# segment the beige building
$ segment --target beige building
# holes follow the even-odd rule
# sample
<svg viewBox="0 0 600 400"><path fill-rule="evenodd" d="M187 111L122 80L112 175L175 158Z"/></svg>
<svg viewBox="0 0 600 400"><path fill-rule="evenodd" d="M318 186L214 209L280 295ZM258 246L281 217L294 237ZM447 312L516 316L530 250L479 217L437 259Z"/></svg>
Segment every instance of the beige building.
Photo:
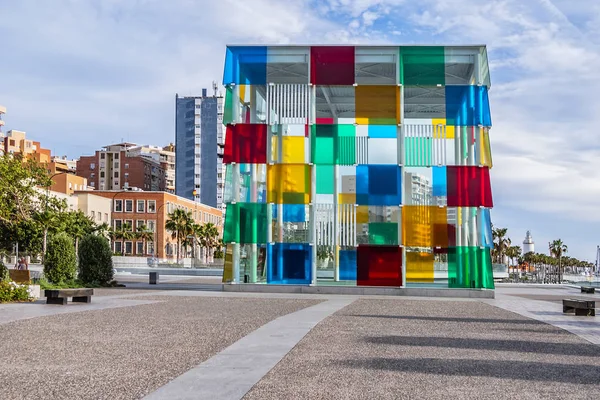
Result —
<svg viewBox="0 0 600 400"><path fill-rule="evenodd" d="M112 213L111 200L104 197L93 194L94 192L82 191L72 194L67 194L50 190L47 194L58 199L65 199L69 211L81 211L98 225L105 223L110 226ZM46 193L44 189L39 189L39 193Z"/></svg>

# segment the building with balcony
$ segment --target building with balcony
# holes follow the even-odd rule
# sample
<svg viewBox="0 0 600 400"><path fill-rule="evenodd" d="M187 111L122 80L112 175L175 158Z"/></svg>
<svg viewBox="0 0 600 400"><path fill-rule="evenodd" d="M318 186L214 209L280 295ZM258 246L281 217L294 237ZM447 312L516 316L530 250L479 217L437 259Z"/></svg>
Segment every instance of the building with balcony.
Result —
<svg viewBox="0 0 600 400"><path fill-rule="evenodd" d="M77 175L87 179L89 187L95 190L118 190L130 188L147 191L164 191L166 187L166 173L164 168L161 164L159 150L158 154L150 153L141 153L139 145L132 143L120 143L103 147L92 156L81 156L77 162Z"/></svg>

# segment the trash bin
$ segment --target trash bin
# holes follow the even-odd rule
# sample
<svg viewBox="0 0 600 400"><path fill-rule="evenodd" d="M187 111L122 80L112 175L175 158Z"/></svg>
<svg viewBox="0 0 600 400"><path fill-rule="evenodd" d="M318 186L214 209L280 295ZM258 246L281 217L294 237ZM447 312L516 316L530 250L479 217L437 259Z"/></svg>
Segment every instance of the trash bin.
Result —
<svg viewBox="0 0 600 400"><path fill-rule="evenodd" d="M158 284L159 280L159 273L157 272L149 272L149 284Z"/></svg>

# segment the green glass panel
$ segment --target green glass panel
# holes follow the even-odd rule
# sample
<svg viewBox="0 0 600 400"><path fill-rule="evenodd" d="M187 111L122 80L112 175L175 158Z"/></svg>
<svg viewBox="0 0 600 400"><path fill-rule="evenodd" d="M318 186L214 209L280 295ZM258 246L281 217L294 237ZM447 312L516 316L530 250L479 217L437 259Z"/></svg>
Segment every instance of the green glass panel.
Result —
<svg viewBox="0 0 600 400"><path fill-rule="evenodd" d="M334 165L316 165L316 194L334 194Z"/></svg>
<svg viewBox="0 0 600 400"><path fill-rule="evenodd" d="M377 222L375 223L369 223L368 230L369 240L369 244L382 245L398 245L398 223L382 222Z"/></svg>
<svg viewBox="0 0 600 400"><path fill-rule="evenodd" d="M224 232L223 241L226 243L239 243L243 244L248 243L266 243L267 235L267 209L268 205L265 203L228 203L226 210Z"/></svg>
<svg viewBox="0 0 600 400"><path fill-rule="evenodd" d="M354 165L356 157L355 142L355 129L354 125L311 125L311 162L315 164L328 165Z"/></svg>
<svg viewBox="0 0 600 400"><path fill-rule="evenodd" d="M494 284L490 250L489 248L469 247L452 247L448 249L448 286L451 288L477 288L494 289Z"/></svg>
<svg viewBox="0 0 600 400"><path fill-rule="evenodd" d="M401 47L400 52L401 56L400 71L401 83L404 85L445 85L445 54L444 47L440 46L412 46L410 47Z"/></svg>
<svg viewBox="0 0 600 400"><path fill-rule="evenodd" d="M228 124L233 122L233 88L228 86L226 89L225 101L223 113L223 124Z"/></svg>
<svg viewBox="0 0 600 400"><path fill-rule="evenodd" d="M411 167L414 166L420 166L424 167L432 165L432 139L425 137L406 137L404 142L405 146L405 166Z"/></svg>

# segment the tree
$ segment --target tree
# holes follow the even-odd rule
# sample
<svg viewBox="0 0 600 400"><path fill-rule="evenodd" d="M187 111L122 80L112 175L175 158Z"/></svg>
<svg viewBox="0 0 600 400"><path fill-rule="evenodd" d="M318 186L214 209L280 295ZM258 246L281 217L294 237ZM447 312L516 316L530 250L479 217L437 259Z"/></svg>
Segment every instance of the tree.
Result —
<svg viewBox="0 0 600 400"><path fill-rule="evenodd" d="M111 236L113 236L115 241L119 241L119 240L123 242L133 240L136 236L130 223L126 223L121 225L121 227L111 232ZM124 246L123 244L121 254L124 255Z"/></svg>
<svg viewBox="0 0 600 400"><path fill-rule="evenodd" d="M494 244L493 250L497 263L503 263L503 258L507 250L511 243L510 239L506 237L507 232L507 228L493 228L492 233Z"/></svg>
<svg viewBox="0 0 600 400"><path fill-rule="evenodd" d="M149 241L153 241L154 235L152 231L148 229L148 227L144 224L143 224L137 228L136 235L136 239L141 240L142 240L143 243L144 253L146 252L146 243Z"/></svg>
<svg viewBox="0 0 600 400"><path fill-rule="evenodd" d="M64 231L72 237L75 241L75 246L76 256L78 253L79 240L85 236L94 232L96 227L94 222L91 218L86 216L82 211L78 210L76 211L71 211L61 214L61 217Z"/></svg>
<svg viewBox="0 0 600 400"><path fill-rule="evenodd" d="M84 282L105 285L112 281L114 274L112 260L112 254L108 240L104 237L90 234L82 238L79 250L79 279Z"/></svg>
<svg viewBox="0 0 600 400"><path fill-rule="evenodd" d="M73 241L68 234L63 232L55 235L49 240L47 252L45 256L44 273L47 279L56 284L74 279L76 271L76 259Z"/></svg>
<svg viewBox="0 0 600 400"><path fill-rule="evenodd" d="M200 244L204 250L204 262L207 263L212 261L212 250L218 247L219 243L219 233L217 227L212 223L206 223L198 226L196 235L198 236Z"/></svg>
<svg viewBox="0 0 600 400"><path fill-rule="evenodd" d="M558 259L558 279L559 283L562 282L562 269L561 260L563 255L568 252L568 248L566 244L565 245L561 239L555 239L550 245L550 252L554 257Z"/></svg>
<svg viewBox="0 0 600 400"><path fill-rule="evenodd" d="M511 263L514 267L514 261L520 256L521 252L521 247L519 246L511 246L506 249L505 253L509 259L509 266Z"/></svg>
<svg viewBox="0 0 600 400"><path fill-rule="evenodd" d="M109 225L105 222L101 224L96 226L93 232L99 236L104 237L108 239L111 237L111 229Z"/></svg>
<svg viewBox="0 0 600 400"><path fill-rule="evenodd" d="M171 232L172 238L176 240L177 246L177 263L179 263L180 257L180 248L182 243L187 244L187 236L193 232L193 221L191 212L187 212L181 209L175 209L172 213L168 214L168 218L165 224L166 229Z"/></svg>

